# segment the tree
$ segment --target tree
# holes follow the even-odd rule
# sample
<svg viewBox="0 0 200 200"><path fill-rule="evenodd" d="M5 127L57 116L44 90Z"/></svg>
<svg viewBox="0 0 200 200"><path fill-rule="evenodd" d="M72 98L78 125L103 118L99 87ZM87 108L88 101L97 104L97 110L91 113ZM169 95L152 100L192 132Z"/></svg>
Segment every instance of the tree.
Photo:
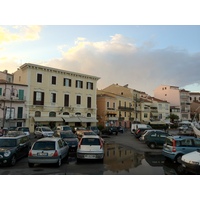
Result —
<svg viewBox="0 0 200 200"><path fill-rule="evenodd" d="M173 123L174 123L175 119L176 121L179 120L179 116L174 114L171 114L166 118L171 120L169 121Z"/></svg>

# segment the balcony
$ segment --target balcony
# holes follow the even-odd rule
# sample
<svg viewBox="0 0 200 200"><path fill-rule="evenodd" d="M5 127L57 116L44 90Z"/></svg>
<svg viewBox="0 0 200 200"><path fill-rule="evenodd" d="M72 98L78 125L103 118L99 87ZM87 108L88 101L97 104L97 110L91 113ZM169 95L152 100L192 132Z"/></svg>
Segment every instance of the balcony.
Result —
<svg viewBox="0 0 200 200"><path fill-rule="evenodd" d="M134 111L134 108L130 107L120 106L119 105L118 110L123 111L130 111L128 112Z"/></svg>
<svg viewBox="0 0 200 200"><path fill-rule="evenodd" d="M122 121L126 118L122 117L117 118L120 120L118 121Z"/></svg>

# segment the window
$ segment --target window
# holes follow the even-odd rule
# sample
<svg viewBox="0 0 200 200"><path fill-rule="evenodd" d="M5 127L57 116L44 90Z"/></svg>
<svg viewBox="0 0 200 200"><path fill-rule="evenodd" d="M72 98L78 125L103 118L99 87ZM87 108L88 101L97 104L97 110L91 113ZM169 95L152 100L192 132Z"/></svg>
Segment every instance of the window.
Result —
<svg viewBox="0 0 200 200"><path fill-rule="evenodd" d="M83 81L77 80L76 81L76 88L83 88Z"/></svg>
<svg viewBox="0 0 200 200"><path fill-rule="evenodd" d="M44 105L44 92L34 92L33 99L33 105Z"/></svg>
<svg viewBox="0 0 200 200"><path fill-rule="evenodd" d="M91 113L87 113L87 117L91 117Z"/></svg>
<svg viewBox="0 0 200 200"><path fill-rule="evenodd" d="M113 103L113 109L115 109L116 105L117 104Z"/></svg>
<svg viewBox="0 0 200 200"><path fill-rule="evenodd" d="M77 96L76 99L76 104L79 104L80 106L81 102L81 96Z"/></svg>
<svg viewBox="0 0 200 200"><path fill-rule="evenodd" d="M24 90L19 89L19 100L24 100Z"/></svg>
<svg viewBox="0 0 200 200"><path fill-rule="evenodd" d="M52 84L55 85L56 85L56 77L54 76L52 76Z"/></svg>
<svg viewBox="0 0 200 200"><path fill-rule="evenodd" d="M56 93L51 93L51 103L56 103Z"/></svg>
<svg viewBox="0 0 200 200"><path fill-rule="evenodd" d="M23 116L23 107L18 107L17 118L22 118Z"/></svg>
<svg viewBox="0 0 200 200"><path fill-rule="evenodd" d="M91 108L91 97L87 97L87 108Z"/></svg>
<svg viewBox="0 0 200 200"><path fill-rule="evenodd" d="M144 113L144 118L147 118L148 116L148 114L146 113Z"/></svg>
<svg viewBox="0 0 200 200"><path fill-rule="evenodd" d="M64 105L65 107L69 107L69 96L70 95L66 94L64 96Z"/></svg>
<svg viewBox="0 0 200 200"><path fill-rule="evenodd" d="M2 94L2 88L0 88L0 97Z"/></svg>
<svg viewBox="0 0 200 200"><path fill-rule="evenodd" d="M107 102L107 108L109 108L109 102Z"/></svg>
<svg viewBox="0 0 200 200"><path fill-rule="evenodd" d="M41 112L40 111L36 111L35 113L35 117L41 117Z"/></svg>
<svg viewBox="0 0 200 200"><path fill-rule="evenodd" d="M63 86L71 87L71 79L65 78L63 80Z"/></svg>
<svg viewBox="0 0 200 200"><path fill-rule="evenodd" d="M93 90L93 83L91 82L87 82L87 89Z"/></svg>
<svg viewBox="0 0 200 200"><path fill-rule="evenodd" d="M38 83L42 83L42 74L37 74L37 81Z"/></svg>
<svg viewBox="0 0 200 200"><path fill-rule="evenodd" d="M56 117L56 112L49 112L49 117Z"/></svg>

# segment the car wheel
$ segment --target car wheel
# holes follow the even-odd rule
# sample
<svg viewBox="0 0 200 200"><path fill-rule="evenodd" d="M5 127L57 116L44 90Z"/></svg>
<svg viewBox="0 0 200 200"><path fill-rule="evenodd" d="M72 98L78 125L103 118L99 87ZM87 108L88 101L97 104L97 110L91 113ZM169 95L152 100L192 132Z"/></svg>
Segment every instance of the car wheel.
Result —
<svg viewBox="0 0 200 200"><path fill-rule="evenodd" d="M11 159L11 161L10 165L13 166L16 164L16 155L13 155Z"/></svg>
<svg viewBox="0 0 200 200"><path fill-rule="evenodd" d="M176 162L180 164L181 164L181 162L182 154L178 154L175 159Z"/></svg>
<svg viewBox="0 0 200 200"><path fill-rule="evenodd" d="M155 143L150 143L149 146L151 149L155 149L156 147Z"/></svg>
<svg viewBox="0 0 200 200"><path fill-rule="evenodd" d="M34 164L32 163L28 163L28 165L30 168L34 167Z"/></svg>
<svg viewBox="0 0 200 200"><path fill-rule="evenodd" d="M60 156L56 164L57 167L60 167L62 163L61 157Z"/></svg>

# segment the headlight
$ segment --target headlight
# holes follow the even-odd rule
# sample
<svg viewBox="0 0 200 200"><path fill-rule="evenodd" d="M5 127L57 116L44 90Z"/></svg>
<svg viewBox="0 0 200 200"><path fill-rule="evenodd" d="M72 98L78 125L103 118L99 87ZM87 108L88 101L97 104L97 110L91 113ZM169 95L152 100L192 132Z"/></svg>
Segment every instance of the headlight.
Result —
<svg viewBox="0 0 200 200"><path fill-rule="evenodd" d="M7 150L4 152L4 157L9 157L11 153L11 151Z"/></svg>

